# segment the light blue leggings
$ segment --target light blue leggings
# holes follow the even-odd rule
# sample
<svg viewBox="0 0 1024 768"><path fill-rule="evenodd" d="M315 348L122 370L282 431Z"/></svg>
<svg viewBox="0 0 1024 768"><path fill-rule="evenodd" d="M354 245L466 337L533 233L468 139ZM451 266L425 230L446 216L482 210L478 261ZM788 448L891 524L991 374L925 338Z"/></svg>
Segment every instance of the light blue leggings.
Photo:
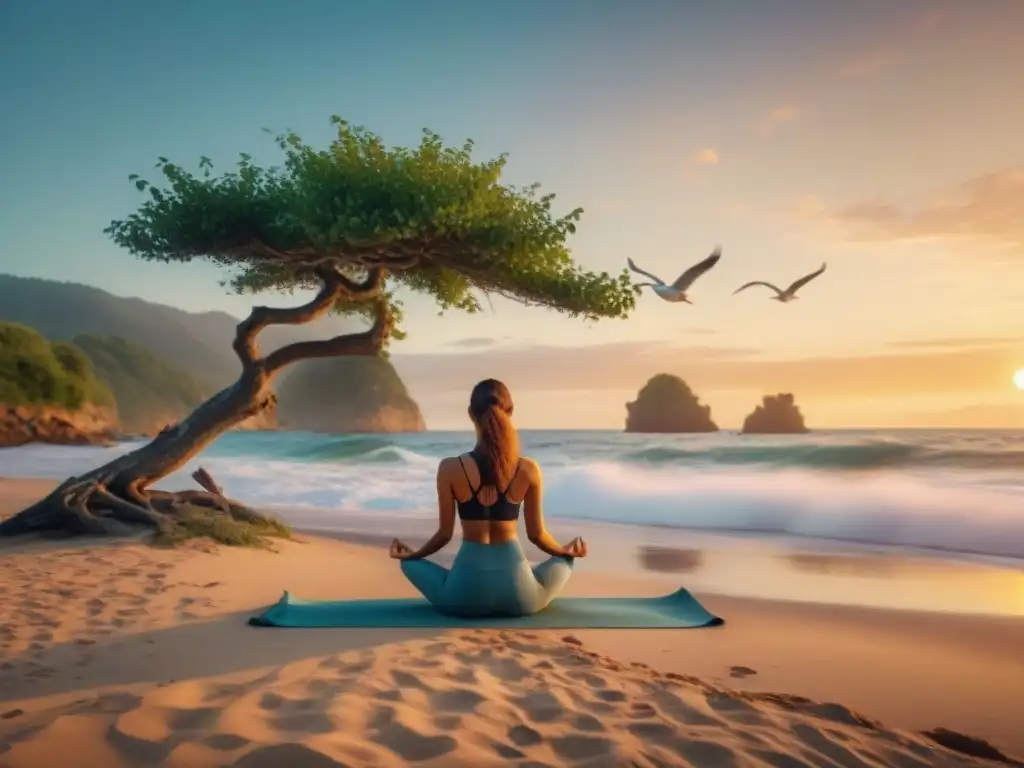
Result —
<svg viewBox="0 0 1024 768"><path fill-rule="evenodd" d="M564 586L572 573L573 559L565 557L553 557L532 569L518 541L492 545L463 541L450 571L436 563L424 559L400 561L404 574L432 605L442 612L455 615L477 617L530 615L544 609Z"/></svg>

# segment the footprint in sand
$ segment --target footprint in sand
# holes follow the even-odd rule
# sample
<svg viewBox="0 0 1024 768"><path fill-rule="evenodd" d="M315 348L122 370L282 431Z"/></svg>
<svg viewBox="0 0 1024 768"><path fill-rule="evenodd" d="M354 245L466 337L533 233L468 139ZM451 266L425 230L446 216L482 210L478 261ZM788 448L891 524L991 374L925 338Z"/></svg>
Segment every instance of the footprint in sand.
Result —
<svg viewBox="0 0 1024 768"><path fill-rule="evenodd" d="M758 674L756 670L749 667L739 665L735 665L730 667L729 673L731 677L741 679Z"/></svg>
<svg viewBox="0 0 1024 768"><path fill-rule="evenodd" d="M230 768L278 768L282 766L300 766L304 768L350 768L347 764L333 759L300 743L283 743L259 748L250 752L231 764Z"/></svg>

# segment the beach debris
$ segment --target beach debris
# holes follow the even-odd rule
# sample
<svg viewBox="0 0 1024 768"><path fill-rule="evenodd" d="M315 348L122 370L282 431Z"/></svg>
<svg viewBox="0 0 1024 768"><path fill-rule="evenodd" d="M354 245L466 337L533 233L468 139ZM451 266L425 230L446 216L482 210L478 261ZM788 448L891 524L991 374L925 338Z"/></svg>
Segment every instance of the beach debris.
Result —
<svg viewBox="0 0 1024 768"><path fill-rule="evenodd" d="M737 678L743 678L757 674L757 670L741 665L735 665L730 667L730 677Z"/></svg>
<svg viewBox="0 0 1024 768"><path fill-rule="evenodd" d="M568 635L561 638L562 642L572 645L581 646L583 645L582 641L575 637L576 636Z"/></svg>
<svg viewBox="0 0 1024 768"><path fill-rule="evenodd" d="M13 719L25 714L25 710L18 708L13 709L0 713L0 719L6 720Z"/></svg>
<svg viewBox="0 0 1024 768"><path fill-rule="evenodd" d="M940 727L927 731L921 731L922 735L940 745L956 752L1009 765L1022 765L1017 761L1012 759L987 741L944 728Z"/></svg>

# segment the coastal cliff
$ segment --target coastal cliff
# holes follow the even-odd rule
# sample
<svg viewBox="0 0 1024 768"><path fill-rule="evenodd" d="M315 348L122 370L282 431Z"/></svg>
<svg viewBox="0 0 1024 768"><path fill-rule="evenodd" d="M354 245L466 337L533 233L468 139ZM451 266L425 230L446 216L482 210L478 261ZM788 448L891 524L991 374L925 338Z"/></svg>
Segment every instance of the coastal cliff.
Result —
<svg viewBox="0 0 1024 768"><path fill-rule="evenodd" d="M82 350L67 342L50 342L31 327L15 323L0 323L0 447L12 447L34 442L69 444L107 443L115 438L119 426L115 401L109 389L95 374L91 361Z"/></svg>
<svg viewBox="0 0 1024 768"><path fill-rule="evenodd" d="M384 358L373 356L355 356L309 361L297 364L278 389L278 417L282 428L326 433L421 432L427 428L419 408L390 362Z"/></svg>
<svg viewBox="0 0 1024 768"><path fill-rule="evenodd" d="M109 407L85 404L73 411L49 405L25 405L15 406L0 404L0 448L15 447L31 443L47 443L65 445L107 445L115 442L119 434L116 410Z"/></svg>
<svg viewBox="0 0 1024 768"><path fill-rule="evenodd" d="M805 424L804 419L799 407L795 403L794 396L789 393L782 393L772 396L764 396L761 403L745 418L742 430L742 434L801 434L809 431Z"/></svg>
<svg viewBox="0 0 1024 768"><path fill-rule="evenodd" d="M701 405L698 398L684 381L677 376L661 373L651 378L639 392L636 400L626 404L627 414L625 431L636 433L705 433L718 431L718 427L712 419L710 406Z"/></svg>

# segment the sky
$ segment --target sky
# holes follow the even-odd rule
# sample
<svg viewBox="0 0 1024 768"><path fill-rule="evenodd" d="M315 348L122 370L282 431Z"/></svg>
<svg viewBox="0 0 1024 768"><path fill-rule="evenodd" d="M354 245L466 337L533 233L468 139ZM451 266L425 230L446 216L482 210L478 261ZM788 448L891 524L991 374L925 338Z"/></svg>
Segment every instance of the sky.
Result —
<svg viewBox="0 0 1024 768"><path fill-rule="evenodd" d="M281 159L264 129L296 131L315 146L330 141L332 113L370 128L391 144L413 144L426 126L456 145L472 136L481 160L509 152L506 180L556 193L556 210L586 210L570 246L581 265L617 273L628 258L668 280L721 244L724 258L692 289L693 306L667 303L645 292L629 319L586 322L494 298L480 315L444 314L423 297L406 296L408 337L392 355L431 428L463 428L468 391L477 379L499 375L511 386L522 426L556 428L620 428L627 403L654 372L674 373L689 382L722 426L736 426L765 393L793 391L811 427L949 426L1024 427L1024 396L1010 380L1024 362L1024 4L1015 0L860 0L856 3L813 0L675 0L482 3L467 0L350 2L346 0L184 0L165 4L113 1L4 0L0 13L0 272L84 283L197 312L218 309L242 317L254 299L226 294L215 266L146 264L113 245L101 230L142 202L127 175L148 172L159 155L189 166L205 155L224 165L246 151L266 165ZM790 304L780 306L759 289L730 295L750 279L786 284L825 263L829 269ZM296 297L269 296L259 303L286 305Z"/></svg>

